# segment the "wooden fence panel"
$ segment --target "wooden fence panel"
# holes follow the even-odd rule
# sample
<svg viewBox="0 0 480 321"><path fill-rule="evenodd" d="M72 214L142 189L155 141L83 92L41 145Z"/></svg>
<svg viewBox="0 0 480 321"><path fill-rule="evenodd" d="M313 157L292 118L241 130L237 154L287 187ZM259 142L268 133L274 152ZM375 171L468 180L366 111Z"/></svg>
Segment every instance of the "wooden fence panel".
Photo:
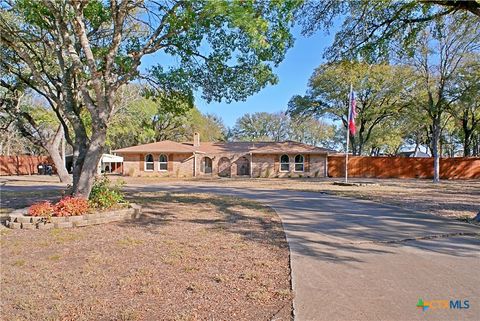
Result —
<svg viewBox="0 0 480 321"><path fill-rule="evenodd" d="M51 158L46 156L37 156L22 155L18 156L0 156L0 176L11 175L27 175L38 174L38 165L45 163L52 165L54 172L55 170Z"/></svg>
<svg viewBox="0 0 480 321"><path fill-rule="evenodd" d="M433 178L433 158L386 157L353 156L349 156L349 160L348 173L349 177L376 178ZM480 179L480 158L476 157L457 157L453 158L440 158L440 177L443 179ZM328 156L328 177L345 177L345 156Z"/></svg>

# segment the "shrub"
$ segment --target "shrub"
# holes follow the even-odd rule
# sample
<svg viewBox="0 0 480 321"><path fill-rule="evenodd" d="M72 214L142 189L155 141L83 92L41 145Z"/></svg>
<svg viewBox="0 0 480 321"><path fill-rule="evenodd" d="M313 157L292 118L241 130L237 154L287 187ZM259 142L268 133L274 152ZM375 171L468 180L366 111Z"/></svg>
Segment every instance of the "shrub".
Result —
<svg viewBox="0 0 480 321"><path fill-rule="evenodd" d="M57 203L54 208L54 216L74 216L86 214L90 208L88 201L84 198L68 196L66 196Z"/></svg>
<svg viewBox="0 0 480 321"><path fill-rule="evenodd" d="M102 209L106 209L110 208L119 203L124 202L124 198L123 194L120 189L124 182L111 186L110 180L105 176L100 179L96 179L92 188L89 199L90 203L92 207Z"/></svg>
<svg viewBox="0 0 480 321"><path fill-rule="evenodd" d="M319 174L319 170L317 170L316 172L315 170L314 177L317 178Z"/></svg>
<svg viewBox="0 0 480 321"><path fill-rule="evenodd" d="M28 215L33 216L51 217L54 213L54 207L49 201L46 201L42 202L36 203L30 206L28 210Z"/></svg>

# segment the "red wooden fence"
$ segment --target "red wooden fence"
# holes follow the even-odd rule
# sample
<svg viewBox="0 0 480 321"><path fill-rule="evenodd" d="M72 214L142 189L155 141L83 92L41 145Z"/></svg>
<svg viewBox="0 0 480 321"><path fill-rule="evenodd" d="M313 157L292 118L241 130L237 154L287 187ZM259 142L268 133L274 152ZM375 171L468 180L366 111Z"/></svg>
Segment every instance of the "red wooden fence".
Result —
<svg viewBox="0 0 480 321"><path fill-rule="evenodd" d="M388 157L349 156L348 177L378 178L433 178L433 158ZM461 157L456 157L452 158L440 158L440 177L444 179L480 179L480 158L476 157L471 157L467 158ZM328 177L345 177L345 156L328 156Z"/></svg>
<svg viewBox="0 0 480 321"><path fill-rule="evenodd" d="M0 175L25 175L38 174L38 165L44 163L49 164L53 166L53 163L50 157L44 156L34 156L22 155L20 156L0 156ZM53 167L54 171L56 169Z"/></svg>

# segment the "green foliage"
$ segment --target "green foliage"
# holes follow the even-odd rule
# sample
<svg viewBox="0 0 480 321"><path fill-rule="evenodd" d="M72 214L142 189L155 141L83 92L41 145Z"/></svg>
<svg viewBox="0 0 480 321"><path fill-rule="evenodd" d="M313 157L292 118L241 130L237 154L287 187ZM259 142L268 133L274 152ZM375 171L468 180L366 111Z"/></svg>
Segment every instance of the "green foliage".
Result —
<svg viewBox="0 0 480 321"><path fill-rule="evenodd" d="M332 140L334 136L334 126L329 125L322 121L310 116L298 117L291 117L283 113L276 113L258 112L251 114L245 114L237 120L232 132L233 139L241 141L282 141L291 140L313 145L317 146L332 147Z"/></svg>
<svg viewBox="0 0 480 321"><path fill-rule="evenodd" d="M210 0L200 1L47 1L19 0L2 2L0 14L1 60L2 70L15 71L25 86L36 91L48 100L59 119L68 123L65 133L79 155L76 166L83 170L74 172L73 189L76 194L88 196L101 150L90 145L105 146L106 132L119 103L115 96L122 87L137 79L146 80L154 89L152 95L163 109L152 121L160 119L167 114L178 116L179 109L191 109L193 105L193 93L198 91L206 101L243 100L265 87L278 81L273 69L282 61L287 51L294 43L290 31L295 11L301 5L301 0L249 1ZM149 70L140 70L144 56L158 53L157 65ZM144 138L150 140L152 131L148 131ZM128 125L119 118L118 124ZM111 147L119 142L110 142Z"/></svg>
<svg viewBox="0 0 480 321"><path fill-rule="evenodd" d="M413 71L408 67L383 64L371 64L343 61L339 62L322 64L315 70L309 81L309 88L305 96L293 96L289 103L288 113L295 117L323 117L342 122L344 130L346 128L348 111L350 85L352 85L356 95L357 116L356 121L358 134L351 139L353 154L362 154L366 143L370 140L375 129L398 116L409 102L409 94L413 87L415 79Z"/></svg>
<svg viewBox="0 0 480 321"><path fill-rule="evenodd" d="M96 179L93 185L92 190L89 197L89 203L93 208L104 209L112 208L119 203L124 203L124 198L123 194L120 189L123 184L112 185L108 177L104 176Z"/></svg>
<svg viewBox="0 0 480 321"><path fill-rule="evenodd" d="M91 26L91 27L95 29L100 27L104 23L110 20L111 16L109 8L104 5L103 1L95 0L89 0L83 11L84 16Z"/></svg>
<svg viewBox="0 0 480 321"><path fill-rule="evenodd" d="M107 132L107 146L112 149L120 148L162 140L185 141L191 141L194 132L199 132L202 140L207 141L221 141L225 139L225 135L226 129L221 119L217 116L208 114L204 115L195 107L192 108L185 104L179 101L176 108L172 109L164 106L150 95L148 99L137 94L143 89L132 85L119 94L119 100L125 100L122 96L127 98L119 107L113 117Z"/></svg>
<svg viewBox="0 0 480 321"><path fill-rule="evenodd" d="M332 0L324 1L306 1L299 16L302 23L304 34L311 34L319 29L331 29L333 21L344 20L340 30L336 33L334 43L326 50L324 55L328 60L355 59L362 58L372 62L377 62L381 60L388 60L395 52L394 48L401 48L402 52L414 53L416 48L416 39L429 23L436 20L440 17L454 16L463 19L479 20L480 5L479 1L402 1L380 0L375 1L363 0L348 0L344 1Z"/></svg>
<svg viewBox="0 0 480 321"><path fill-rule="evenodd" d="M247 141L283 141L288 138L289 128L289 119L284 113L276 113L258 112L251 114L248 113L237 119L233 132L234 137L236 140Z"/></svg>

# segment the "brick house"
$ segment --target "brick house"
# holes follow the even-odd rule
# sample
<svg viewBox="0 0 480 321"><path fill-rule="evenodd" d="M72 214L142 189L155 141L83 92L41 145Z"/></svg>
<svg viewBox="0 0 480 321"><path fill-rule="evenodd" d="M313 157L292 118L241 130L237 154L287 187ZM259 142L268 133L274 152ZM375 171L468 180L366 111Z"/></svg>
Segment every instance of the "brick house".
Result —
<svg viewBox="0 0 480 321"><path fill-rule="evenodd" d="M210 176L233 177L325 177L327 172L327 154L334 151L292 141L278 142L200 142L199 134L195 133L193 143L181 143L170 141L163 141L124 148L113 151L114 153L123 157L123 174L133 176L155 176L188 177Z"/></svg>

